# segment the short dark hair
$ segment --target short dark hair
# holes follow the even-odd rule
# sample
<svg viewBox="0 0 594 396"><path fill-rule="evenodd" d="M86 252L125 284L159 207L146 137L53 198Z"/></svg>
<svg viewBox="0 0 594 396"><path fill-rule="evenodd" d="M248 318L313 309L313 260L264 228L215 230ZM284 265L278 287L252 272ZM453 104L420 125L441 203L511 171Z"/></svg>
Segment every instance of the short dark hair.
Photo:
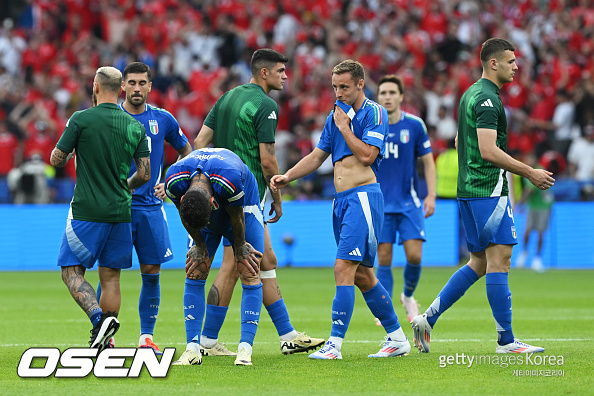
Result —
<svg viewBox="0 0 594 396"><path fill-rule="evenodd" d="M148 79L150 83L151 79L151 71L149 66L141 62L132 62L126 66L123 72L123 79L126 80L128 74L140 74L147 73Z"/></svg>
<svg viewBox="0 0 594 396"><path fill-rule="evenodd" d="M514 52L515 48L513 44L505 39L497 38L490 38L483 43L481 48L480 57L482 63L485 64L494 56L497 57L501 55L504 51L508 50Z"/></svg>
<svg viewBox="0 0 594 396"><path fill-rule="evenodd" d="M356 84L360 80L365 78L365 74L364 69L361 63L354 60L348 59L343 61L337 65L333 68L332 73L338 75L346 73L350 73L353 80Z"/></svg>
<svg viewBox="0 0 594 396"><path fill-rule="evenodd" d="M379 94L379 88L381 84L389 82L394 83L398 86L401 95L402 94L404 93L403 83L401 79L397 76L392 74L391 75L387 75L381 78L377 84L378 92Z"/></svg>
<svg viewBox="0 0 594 396"><path fill-rule="evenodd" d="M258 76L262 68L266 68L271 69L278 63L284 63L288 62L288 58L282 54L274 50L267 48L262 48L264 49L259 49L254 52L251 59L251 72L254 77Z"/></svg>
<svg viewBox="0 0 594 396"><path fill-rule="evenodd" d="M199 230L205 228L208 224L212 210L210 202L210 193L204 189L192 188L187 191L183 197L180 206L179 211L182 222L195 229Z"/></svg>

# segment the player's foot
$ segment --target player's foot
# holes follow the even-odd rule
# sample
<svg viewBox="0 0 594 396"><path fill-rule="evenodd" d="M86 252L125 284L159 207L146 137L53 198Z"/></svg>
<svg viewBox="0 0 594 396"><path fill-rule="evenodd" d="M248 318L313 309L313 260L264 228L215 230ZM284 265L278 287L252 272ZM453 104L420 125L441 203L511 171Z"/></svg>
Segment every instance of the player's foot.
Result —
<svg viewBox="0 0 594 396"><path fill-rule="evenodd" d="M528 252L524 251L520 253L520 255L516 261L515 266L519 269L524 268L526 259L527 257L527 253Z"/></svg>
<svg viewBox="0 0 594 396"><path fill-rule="evenodd" d="M376 326L382 327L382 323L381 322L378 318L374 318Z"/></svg>
<svg viewBox="0 0 594 396"><path fill-rule="evenodd" d="M237 357L234 363L236 365L247 366L252 365L251 354L251 353L247 348L243 347L241 348L240 348L237 354Z"/></svg>
<svg viewBox="0 0 594 396"><path fill-rule="evenodd" d="M400 342L391 340L387 335L384 340L381 344L381 348L379 352L375 354L367 355L371 358L382 357L391 357L408 355L411 350L410 344L407 340Z"/></svg>
<svg viewBox="0 0 594 396"><path fill-rule="evenodd" d="M544 272L544 267L541 259L539 256L535 256L537 257L534 257L531 264L531 268L533 271L540 272Z"/></svg>
<svg viewBox="0 0 594 396"><path fill-rule="evenodd" d="M145 337L145 344L141 345L139 345L139 348L152 348L156 355L160 356L162 353L156 344L155 345L151 339L147 337L146 339Z"/></svg>
<svg viewBox="0 0 594 396"><path fill-rule="evenodd" d="M89 342L90 348L95 348L99 349L98 353L99 353L108 347L110 341L113 335L119 330L120 324L116 317L112 316L107 316L106 314L102 314L100 322L91 330L91 337Z"/></svg>
<svg viewBox="0 0 594 396"><path fill-rule="evenodd" d="M208 348L200 344L200 348L202 356L237 356L237 353L235 353L227 349L224 343L220 343L218 342L212 347Z"/></svg>
<svg viewBox="0 0 594 396"><path fill-rule="evenodd" d="M414 298L415 297L406 297L403 292L402 294L401 292L400 301L401 303L405 309L407 316L408 321L411 322L413 318L419 315L419 311L418 309L419 305Z"/></svg>
<svg viewBox="0 0 594 396"><path fill-rule="evenodd" d="M303 332L298 332L294 339L287 341L280 340L280 349L283 354L290 354L309 351L314 350L323 344L325 340L323 339L313 338L307 335Z"/></svg>
<svg viewBox="0 0 594 396"><path fill-rule="evenodd" d="M427 314L423 314L414 317L411 323L414 335L414 345L418 348L420 352L425 353L430 353L430 339L432 328L429 324L427 320Z"/></svg>
<svg viewBox="0 0 594 396"><path fill-rule="evenodd" d="M496 349L496 353L533 353L544 352L545 349L541 347L532 346L528 344L521 342L515 338L513 342L505 345L498 345Z"/></svg>
<svg viewBox="0 0 594 396"><path fill-rule="evenodd" d="M328 340L325 345L319 350L309 355L309 359L342 359L341 351L336 348L335 344Z"/></svg>
<svg viewBox="0 0 594 396"><path fill-rule="evenodd" d="M186 349L183 353L178 360L173 362L172 365L198 365L202 364L202 356L198 353L195 351L191 349Z"/></svg>

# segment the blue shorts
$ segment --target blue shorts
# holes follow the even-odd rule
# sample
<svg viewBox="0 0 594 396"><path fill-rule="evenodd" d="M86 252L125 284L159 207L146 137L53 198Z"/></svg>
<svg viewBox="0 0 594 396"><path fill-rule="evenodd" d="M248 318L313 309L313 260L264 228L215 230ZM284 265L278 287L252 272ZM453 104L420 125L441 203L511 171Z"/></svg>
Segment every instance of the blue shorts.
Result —
<svg viewBox="0 0 594 396"><path fill-rule="evenodd" d="M159 265L172 259L173 257L166 216L163 206L157 210L153 209L149 210L142 208L133 208L131 212L132 226L132 236L138 259L140 264Z"/></svg>
<svg viewBox="0 0 594 396"><path fill-rule="evenodd" d="M466 234L468 248L469 252L477 252L484 251L490 244L513 245L517 244L517 235L509 199L506 195L502 197L474 198L458 198L458 203Z"/></svg>
<svg viewBox="0 0 594 396"><path fill-rule="evenodd" d="M264 233L263 218L261 210L257 205L253 205L244 207L245 223L245 236L246 242L250 243L254 249L264 254ZM224 233L217 233L207 228L201 230L201 234L206 244L209 256L211 258L215 255L222 238L230 243L224 246L234 246L234 239L232 230L230 224L229 227ZM194 245L194 242L188 234L188 249Z"/></svg>
<svg viewBox="0 0 594 396"><path fill-rule="evenodd" d="M402 245L406 240L416 239L426 241L424 227L424 216L422 208L420 207L401 213L385 213L381 236L378 243L387 243L394 244L396 241L396 232L399 236L397 244Z"/></svg>
<svg viewBox="0 0 594 396"><path fill-rule="evenodd" d="M336 258L348 260L359 261L364 267L373 267L377 251L378 242L377 238L380 234L383 221L384 202L382 193L378 183L374 183L350 189L339 193L335 193L333 205L333 226L335 238L338 247Z"/></svg>
<svg viewBox="0 0 594 396"><path fill-rule="evenodd" d="M97 260L100 267L104 267L124 269L132 267L132 238L131 223L103 223L68 219L58 258L58 267L81 265L88 269L92 268Z"/></svg>

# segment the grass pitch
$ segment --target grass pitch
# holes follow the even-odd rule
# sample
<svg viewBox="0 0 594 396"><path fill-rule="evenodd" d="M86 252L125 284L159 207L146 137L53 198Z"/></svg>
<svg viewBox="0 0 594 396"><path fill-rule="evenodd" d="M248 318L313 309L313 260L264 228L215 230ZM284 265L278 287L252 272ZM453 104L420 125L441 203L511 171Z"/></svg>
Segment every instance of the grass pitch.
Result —
<svg viewBox="0 0 594 396"><path fill-rule="evenodd" d="M545 347L547 357L554 356L557 365L495 361L496 336L494 323L486 297L484 278L477 282L464 297L440 318L433 332L430 354L418 354L414 348L408 357L369 360L366 355L377 352L386 332L376 325L361 295L357 292L355 311L342 349L343 361L310 361L305 354L281 355L277 333L264 308L254 346L253 367L235 367L234 358L205 357L201 366L180 367L172 366L166 378L152 379L144 369L139 378L117 379L96 378L92 375L82 379L20 379L16 369L22 353L30 347L85 347L89 338L90 322L73 300L61 281L59 272L39 272L33 273L5 272L1 274L0 303L0 395L59 394L75 392L124 395L151 394L292 394L487 394L591 394L593 386L594 314L592 308L594 271L551 271L541 274L525 270L511 270L510 285L513 295L514 334L523 341ZM332 268L301 269L281 268L276 272L294 327L312 336L327 338L330 333L330 309L335 290ZM161 347L175 347L177 357L186 349L182 303L184 272L176 270L166 270L161 273L162 300L155 332L155 342ZM137 270L122 272L122 307L119 318L122 326L116 336L116 346L137 347L139 328L137 305L140 288L140 276ZM415 296L424 310L432 302L455 268L425 268ZM239 308L241 289L237 287L220 338L231 350L236 349L239 336ZM412 331L401 306L396 302L396 309L406 334L412 343ZM401 268L395 268L396 296L400 293ZM87 277L94 286L97 282L97 273L91 270ZM207 290L217 272L213 270L207 283ZM471 366L468 357L475 357Z"/></svg>

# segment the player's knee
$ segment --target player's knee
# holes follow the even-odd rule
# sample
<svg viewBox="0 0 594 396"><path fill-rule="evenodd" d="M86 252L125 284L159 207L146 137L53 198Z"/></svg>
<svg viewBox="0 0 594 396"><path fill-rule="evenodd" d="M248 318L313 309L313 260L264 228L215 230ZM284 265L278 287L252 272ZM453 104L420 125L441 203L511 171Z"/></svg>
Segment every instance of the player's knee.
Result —
<svg viewBox="0 0 594 396"><path fill-rule="evenodd" d="M413 253L408 255L407 258L407 262L414 265L420 265L422 258L422 256L420 252L418 253Z"/></svg>
<svg viewBox="0 0 594 396"><path fill-rule="evenodd" d="M271 248L267 250L266 250L261 261L260 266L263 272L264 271L274 270L277 268L278 264L277 258L275 253L273 249Z"/></svg>

